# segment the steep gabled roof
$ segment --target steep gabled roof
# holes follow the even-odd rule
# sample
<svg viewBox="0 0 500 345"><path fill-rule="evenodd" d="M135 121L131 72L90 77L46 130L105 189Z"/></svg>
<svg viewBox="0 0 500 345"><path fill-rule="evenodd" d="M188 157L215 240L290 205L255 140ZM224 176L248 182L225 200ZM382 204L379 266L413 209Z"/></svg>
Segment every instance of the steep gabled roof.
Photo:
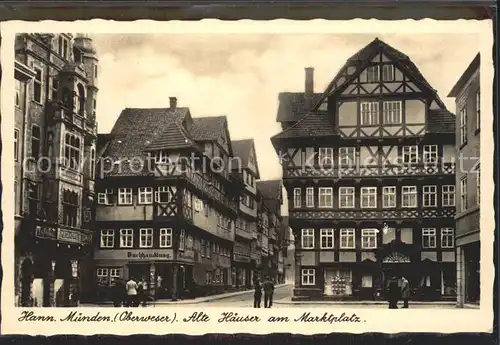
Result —
<svg viewBox="0 0 500 345"><path fill-rule="evenodd" d="M225 129L226 124L227 120L226 116L212 116L214 117L209 117L193 118L193 127L191 131L191 136L194 140L199 141L208 141L217 140Z"/></svg>
<svg viewBox="0 0 500 345"><path fill-rule="evenodd" d="M430 133L434 133L438 134L443 133L455 133L456 125L456 116L452 113L445 109L436 109L434 110L430 110L427 119L427 131Z"/></svg>
<svg viewBox="0 0 500 345"><path fill-rule="evenodd" d="M350 57L332 80L323 94L314 94L315 102L308 114L302 115L300 112L305 111L304 104L304 93L288 93L280 94L280 105L278 111L278 122L298 121L296 123L271 138L271 140L280 139L304 137L330 136L336 134L331 115L318 109L324 100L330 95L341 91L357 77L376 54L382 52L395 62L395 64L414 78L415 82L434 94L435 101L442 109L442 111L429 111L429 115L427 121L433 123L428 126L428 131L435 133L448 133L450 130L450 115L454 117L454 115L447 111L444 104L437 94L436 90L432 88L415 65L408 56L375 37L373 41ZM348 67L356 67L356 72L346 79L343 73ZM300 109L302 111L293 111L294 109ZM434 117L435 113L440 115Z"/></svg>
<svg viewBox="0 0 500 345"><path fill-rule="evenodd" d="M477 70L479 70L480 66L480 53L478 53L475 57L461 76L457 82L453 87L448 95L448 97L455 97L458 95L465 85L475 72Z"/></svg>
<svg viewBox="0 0 500 345"><path fill-rule="evenodd" d="M227 128L227 118L223 116L196 118L191 118L189 108L178 107L174 109L168 108L127 108L122 111L110 134L101 138L108 140L103 156L102 164L107 165L106 171L111 170L109 164L114 164L114 168L106 176L126 176L151 175L152 171L146 171L148 165L144 163L141 167L140 161L145 162L148 151L181 149L190 147L200 149L197 142L216 140Z"/></svg>
<svg viewBox="0 0 500 345"><path fill-rule="evenodd" d="M260 178L260 174L258 164L254 142L254 139L244 139L240 140L235 140L231 141L231 144L233 152L233 157L239 157L241 164L241 169L248 169L249 158L252 151L253 150L255 157L255 163L257 178Z"/></svg>
<svg viewBox="0 0 500 345"><path fill-rule="evenodd" d="M282 197L281 180L261 180L256 182L256 186L262 197L264 204L270 212L272 212L276 214L280 214L280 210Z"/></svg>
<svg viewBox="0 0 500 345"><path fill-rule="evenodd" d="M301 137L319 137L336 135L332 116L330 114L323 112L311 112L305 116L296 123L271 138L271 140Z"/></svg>

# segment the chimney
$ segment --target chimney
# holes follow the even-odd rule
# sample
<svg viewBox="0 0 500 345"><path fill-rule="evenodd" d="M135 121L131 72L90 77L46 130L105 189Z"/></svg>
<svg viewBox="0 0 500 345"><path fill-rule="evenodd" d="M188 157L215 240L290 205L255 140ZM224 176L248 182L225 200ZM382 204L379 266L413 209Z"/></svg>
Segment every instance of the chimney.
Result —
<svg viewBox="0 0 500 345"><path fill-rule="evenodd" d="M170 105L170 110L175 111L177 107L177 98L175 97L169 97Z"/></svg>
<svg viewBox="0 0 500 345"><path fill-rule="evenodd" d="M312 102L314 91L314 68L312 67L306 67L305 70L305 97L306 103L308 106L308 108L312 107Z"/></svg>

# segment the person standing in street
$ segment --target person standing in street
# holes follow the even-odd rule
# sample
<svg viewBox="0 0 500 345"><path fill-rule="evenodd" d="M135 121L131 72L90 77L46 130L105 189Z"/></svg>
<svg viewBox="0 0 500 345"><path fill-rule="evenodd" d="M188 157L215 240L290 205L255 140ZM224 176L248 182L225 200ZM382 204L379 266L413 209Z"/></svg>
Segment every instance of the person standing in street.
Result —
<svg viewBox="0 0 500 345"><path fill-rule="evenodd" d="M138 302L139 306L141 303L143 307L145 307L147 302L148 296L148 284L145 279L143 276L138 284L138 298L139 298Z"/></svg>
<svg viewBox="0 0 500 345"><path fill-rule="evenodd" d="M125 285L121 278L119 278L114 281L113 290L112 288L113 293L113 297L114 307L121 307L122 305L127 303L126 298L126 290Z"/></svg>
<svg viewBox="0 0 500 345"><path fill-rule="evenodd" d="M262 295L262 288L260 283L258 279L255 279L255 284L254 282L255 287L254 296L254 308L260 308L261 301Z"/></svg>
<svg viewBox="0 0 500 345"><path fill-rule="evenodd" d="M133 277L132 276L126 284L127 297L128 303L128 307L137 307L138 305L138 297L138 285L136 281L135 281Z"/></svg>
<svg viewBox="0 0 500 345"><path fill-rule="evenodd" d="M271 308L273 300L274 286L274 284L268 275L265 282L261 285L263 285L264 295L264 307L267 308Z"/></svg>
<svg viewBox="0 0 500 345"><path fill-rule="evenodd" d="M410 290L409 281L403 276L401 279L401 297L404 303L403 308L409 308Z"/></svg>

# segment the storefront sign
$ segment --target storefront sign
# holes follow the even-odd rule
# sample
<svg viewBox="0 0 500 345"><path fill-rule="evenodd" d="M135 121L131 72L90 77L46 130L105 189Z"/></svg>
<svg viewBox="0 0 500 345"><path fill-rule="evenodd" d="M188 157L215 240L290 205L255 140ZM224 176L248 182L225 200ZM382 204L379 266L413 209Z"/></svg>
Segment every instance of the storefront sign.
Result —
<svg viewBox="0 0 500 345"><path fill-rule="evenodd" d="M94 259L99 260L117 260L126 262L129 261L169 261L173 259L173 249L136 249L108 249L102 250L96 250L94 254Z"/></svg>
<svg viewBox="0 0 500 345"><path fill-rule="evenodd" d="M48 239L56 239L57 237L57 230L54 228L45 227L37 226L35 232L35 236L39 238Z"/></svg>
<svg viewBox="0 0 500 345"><path fill-rule="evenodd" d="M130 251L128 252L127 253L127 258L130 259L172 259L172 256L170 252L165 252L167 253L154 251L155 252L144 252L138 251L140 252L134 252Z"/></svg>
<svg viewBox="0 0 500 345"><path fill-rule="evenodd" d="M91 244L92 242L92 235L89 233L82 232L77 230L73 230L61 228L59 228L58 231L57 235L57 239L61 241L80 244Z"/></svg>
<svg viewBox="0 0 500 345"><path fill-rule="evenodd" d="M388 255L388 256L383 259L383 263L409 263L411 262L409 257L397 252L395 252Z"/></svg>

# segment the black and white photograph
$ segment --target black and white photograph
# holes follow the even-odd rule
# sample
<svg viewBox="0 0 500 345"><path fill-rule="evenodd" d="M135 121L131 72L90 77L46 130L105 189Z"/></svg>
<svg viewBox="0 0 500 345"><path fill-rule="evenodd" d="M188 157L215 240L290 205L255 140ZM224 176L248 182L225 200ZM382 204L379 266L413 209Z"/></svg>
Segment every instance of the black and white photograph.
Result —
<svg viewBox="0 0 500 345"><path fill-rule="evenodd" d="M44 334L43 327L62 327L43 323L30 330L24 320L36 324L56 312L56 320L82 323L77 326L126 333L144 325L123 323L132 321L132 315L174 314L185 321L226 318L227 322L252 321L250 316L275 315L290 318L287 330L307 334L308 322L322 318L361 318L368 329L390 322L397 332L413 318L427 326L436 318L448 318L448 327L480 327L492 311L493 265L493 137L491 37L485 24L470 22L457 31L449 24L441 32L428 29L440 23L391 25L389 31L376 21L363 24L364 30L335 31L336 23L321 31L278 26L278 30L230 31L245 24L232 23L225 31L143 31L137 23L115 24L100 21L93 24L64 23L2 26L2 113L7 119L2 122L4 209L2 313L19 313L8 325L9 331ZM231 332L232 325L216 325L218 332ZM94 316L111 323L84 323Z"/></svg>

